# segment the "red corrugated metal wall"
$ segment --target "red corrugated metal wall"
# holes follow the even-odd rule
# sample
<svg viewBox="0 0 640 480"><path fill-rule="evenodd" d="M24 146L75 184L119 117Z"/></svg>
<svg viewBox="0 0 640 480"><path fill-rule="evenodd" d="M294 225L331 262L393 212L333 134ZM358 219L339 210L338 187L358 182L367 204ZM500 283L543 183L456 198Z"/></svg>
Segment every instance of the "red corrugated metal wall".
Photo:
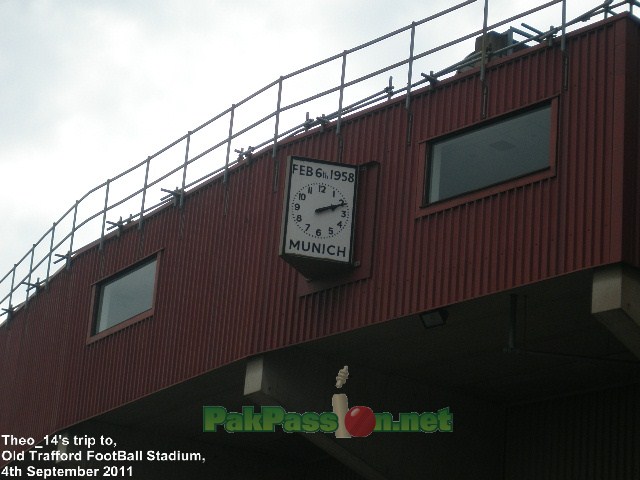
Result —
<svg viewBox="0 0 640 480"><path fill-rule="evenodd" d="M538 47L501 61L487 70L487 119L554 97L558 108L558 138L557 173L463 203L423 211L418 202L426 140L482 120L482 86L473 72L415 94L408 113L402 100L362 113L344 122L340 139L333 129L312 133L280 146L276 164L267 153L236 169L226 185L218 179L190 194L183 209L169 208L145 220L144 229L130 229L106 243L103 252L93 248L76 257L70 270L62 272L0 331L0 431L39 437L243 357L480 296L573 271L622 260L622 193L624 126L628 82L625 62L634 58L637 75L637 24L623 15L571 36L568 42L569 78L567 91L563 90L562 55L558 48ZM299 297L297 273L278 257L283 188L273 189L274 165L279 165L279 182L282 186L285 158L292 154L356 164L379 162L377 198L368 198L377 204L374 235L366 245L374 251L371 277ZM86 343L91 314L92 284L157 251L162 251L159 262L155 316L92 343Z"/></svg>
<svg viewBox="0 0 640 480"><path fill-rule="evenodd" d="M625 193L623 223L625 229L624 233L625 261L640 268L640 116L640 52L638 47L640 43L640 30L631 27L627 32L626 44L632 47L625 50L627 67L626 71L625 88L627 95L625 102L626 111L624 153L625 162L624 179L624 189Z"/></svg>

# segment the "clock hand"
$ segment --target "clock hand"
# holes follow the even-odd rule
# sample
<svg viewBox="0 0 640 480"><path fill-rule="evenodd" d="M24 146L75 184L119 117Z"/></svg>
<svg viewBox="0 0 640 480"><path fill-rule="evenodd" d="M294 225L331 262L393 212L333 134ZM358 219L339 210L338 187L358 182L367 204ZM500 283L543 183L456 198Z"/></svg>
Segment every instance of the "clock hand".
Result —
<svg viewBox="0 0 640 480"><path fill-rule="evenodd" d="M315 211L316 213L320 213L327 210L331 210L333 211L337 208L341 207L346 206L346 203L342 200L340 204L334 204L322 207L317 208Z"/></svg>

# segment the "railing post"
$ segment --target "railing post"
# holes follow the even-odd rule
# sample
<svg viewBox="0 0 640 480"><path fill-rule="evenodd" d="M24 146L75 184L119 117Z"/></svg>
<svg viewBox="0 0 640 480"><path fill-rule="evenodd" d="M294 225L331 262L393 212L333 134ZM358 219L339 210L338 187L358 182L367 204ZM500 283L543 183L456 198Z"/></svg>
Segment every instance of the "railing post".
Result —
<svg viewBox="0 0 640 480"><path fill-rule="evenodd" d="M336 135L340 135L342 112L343 101L344 95L344 88L346 72L347 51L345 50L343 53L342 58L341 81L340 85L339 96L338 116L337 120Z"/></svg>
<svg viewBox="0 0 640 480"><path fill-rule="evenodd" d="M71 233L70 244L68 255L66 261L66 269L69 270L71 263L71 256L73 253L74 238L75 236L77 220L77 215L79 202L80 201L76 200L74 209L74 213Z"/></svg>
<svg viewBox="0 0 640 480"><path fill-rule="evenodd" d="M272 158L276 158L277 148L277 143L279 132L279 126L281 103L282 98L283 78L284 77L280 76L278 84L278 91L276 111L275 119L274 136L272 151Z"/></svg>
<svg viewBox="0 0 640 480"><path fill-rule="evenodd" d="M488 89L485 78L486 72L486 42L488 18L488 4L489 0L485 0L484 7L482 35L481 48L481 61L480 80L482 87L482 118L486 118L487 114Z"/></svg>
<svg viewBox="0 0 640 480"><path fill-rule="evenodd" d="M13 310L12 309L12 300L15 287L15 279L17 267L17 264L14 264L12 275L11 286L9 296L9 311Z"/></svg>
<svg viewBox="0 0 640 480"><path fill-rule="evenodd" d="M409 110L410 104L410 98L412 82L413 55L414 53L415 31L415 26L416 28L415 22L412 22L410 45L410 51L408 69L407 93L405 106L406 110Z"/></svg>
<svg viewBox="0 0 640 480"><path fill-rule="evenodd" d="M184 203L184 199L186 184L186 179L188 163L189 152L190 144L190 140L192 132L190 130L187 135L186 142L186 148L184 161L183 172L181 191L180 196L179 206L181 209Z"/></svg>
<svg viewBox="0 0 640 480"><path fill-rule="evenodd" d="M51 264L52 260L53 252L54 239L56 226L56 222L54 222L52 227L51 234L51 239L49 252L48 259L47 271L45 283L45 288L48 288L49 283L50 271Z"/></svg>
<svg viewBox="0 0 640 480"><path fill-rule="evenodd" d="M274 169L273 178L272 191L275 192L278 190L279 174L279 165L277 161L277 143L279 132L279 124L280 118L281 106L283 83L283 76L280 76L278 84L278 91L276 111L274 133L274 137L272 149L272 157Z"/></svg>
<svg viewBox="0 0 640 480"><path fill-rule="evenodd" d="M485 65L486 59L486 39L488 19L488 0L485 0L484 6L483 21L482 33L481 48L481 65L480 78L481 82L485 82L485 77L486 69Z"/></svg>
<svg viewBox="0 0 640 480"><path fill-rule="evenodd" d="M33 270L33 266L35 251L36 244L33 244L31 251L31 254L29 272L28 277L26 285L26 292L25 305L28 304L29 296L29 291L30 289Z"/></svg>
<svg viewBox="0 0 640 480"><path fill-rule="evenodd" d="M223 183L227 184L228 178L228 171L229 165L231 144L233 132L233 126L235 110L235 104L232 104L230 112L230 116L229 131L228 136L226 157L224 174Z"/></svg>
<svg viewBox="0 0 640 480"><path fill-rule="evenodd" d="M138 230L142 228L143 224L147 188L148 184L148 178L150 165L151 157L147 157L145 175L142 197L140 215L138 226Z"/></svg>
<svg viewBox="0 0 640 480"><path fill-rule="evenodd" d="M569 86L569 60L568 55L566 49L566 0L563 0L562 5L562 26L561 47L562 65L563 89L564 91L568 90Z"/></svg>
<svg viewBox="0 0 640 480"><path fill-rule="evenodd" d="M561 51L564 53L566 49L566 0L563 0L562 5L562 28L561 47Z"/></svg>
<svg viewBox="0 0 640 480"><path fill-rule="evenodd" d="M110 183L111 179L108 179L106 183L106 189L104 207L103 212L102 225L100 241L99 246L99 250L103 250L104 244L104 238L106 222L106 216L108 204L109 191Z"/></svg>

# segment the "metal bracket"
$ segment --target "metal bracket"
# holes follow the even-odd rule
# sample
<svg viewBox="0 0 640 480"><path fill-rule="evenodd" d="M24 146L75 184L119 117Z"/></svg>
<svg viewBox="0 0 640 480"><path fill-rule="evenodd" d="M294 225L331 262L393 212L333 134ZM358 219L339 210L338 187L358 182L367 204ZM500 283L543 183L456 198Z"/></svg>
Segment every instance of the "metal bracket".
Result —
<svg viewBox="0 0 640 480"><path fill-rule="evenodd" d="M552 47L555 36L556 28L552 25L551 25L549 30L546 35L542 36L539 41L543 42L545 39L547 43L547 46Z"/></svg>
<svg viewBox="0 0 640 480"><path fill-rule="evenodd" d="M174 206L181 204L180 200L184 198L184 190L178 187L177 186L175 190L170 190L162 188L160 190L169 194L161 198L161 201L164 201L172 197L173 197L173 200Z"/></svg>
<svg viewBox="0 0 640 480"><path fill-rule="evenodd" d="M72 252L70 251L64 255L60 254L55 254L55 256L59 258L52 263L56 264L59 263L64 260L66 261L66 268L69 269L71 264L72 258Z"/></svg>
<svg viewBox="0 0 640 480"><path fill-rule="evenodd" d="M521 25L522 26L527 29L531 31L536 35L542 36L545 33L540 30L526 23L522 22ZM520 34L529 38L533 38L534 35L525 34L525 33L516 29L512 27L515 32L520 33Z"/></svg>
<svg viewBox="0 0 640 480"><path fill-rule="evenodd" d="M310 118L309 112L306 112L306 119L303 125L305 130L306 131L307 131L312 127L314 126L315 122L314 120Z"/></svg>
<svg viewBox="0 0 640 480"><path fill-rule="evenodd" d="M390 76L388 82L388 86L383 89L383 92L387 94L387 100L389 100L393 97L394 87L392 83L394 77Z"/></svg>
<svg viewBox="0 0 640 480"><path fill-rule="evenodd" d="M325 126L329 124L330 122L330 121L323 113L321 116L316 118L316 120L320 125Z"/></svg>
<svg viewBox="0 0 640 480"><path fill-rule="evenodd" d="M36 289L36 293L40 291L43 287L44 282L40 281L40 280L39 276L36 281L36 283L33 283L25 281L21 282L21 285L23 285L27 286L27 291L32 289Z"/></svg>
<svg viewBox="0 0 640 480"><path fill-rule="evenodd" d="M437 84L440 81L434 76L434 72L430 70L430 74L421 73L421 77L422 75L426 80L430 82L432 86Z"/></svg>
<svg viewBox="0 0 640 480"><path fill-rule="evenodd" d="M111 226L107 228L109 229L107 230L111 230L115 228L118 228L118 232L117 234L119 237L125 224L126 223L130 223L132 220L132 216L130 215L129 219L125 221L124 222L121 216L117 222L107 221L105 222Z"/></svg>
<svg viewBox="0 0 640 480"><path fill-rule="evenodd" d="M253 159L253 155L254 147L250 146L249 146L246 151L242 148L239 150L235 149L234 151L239 154L238 155L238 162L245 161L248 163L251 163Z"/></svg>

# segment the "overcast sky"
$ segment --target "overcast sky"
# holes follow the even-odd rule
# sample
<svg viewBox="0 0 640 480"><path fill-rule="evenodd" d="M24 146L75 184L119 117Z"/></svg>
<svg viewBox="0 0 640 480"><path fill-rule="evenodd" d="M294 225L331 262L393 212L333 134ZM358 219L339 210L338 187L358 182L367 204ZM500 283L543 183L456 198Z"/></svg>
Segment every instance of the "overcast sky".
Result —
<svg viewBox="0 0 640 480"><path fill-rule="evenodd" d="M462 1L366 0L324 0L320 2L285 0L0 0L0 210L3 234L0 238L0 279L76 199L95 186L151 154L254 91L285 74L423 18ZM451 39L481 28L483 0L478 1L417 38L416 51L430 49L447 39L444 28L453 33ZM528 0L490 0L490 22L494 22L541 3ZM560 6L555 6L547 13L555 19L541 19L536 26L543 28L559 23ZM569 3L570 15L585 10L597 1L573 0ZM400 43L404 59L408 48L408 35ZM474 47L471 39L462 51L468 54ZM377 55L361 61L379 61ZM393 82L402 87L407 78Z"/></svg>

